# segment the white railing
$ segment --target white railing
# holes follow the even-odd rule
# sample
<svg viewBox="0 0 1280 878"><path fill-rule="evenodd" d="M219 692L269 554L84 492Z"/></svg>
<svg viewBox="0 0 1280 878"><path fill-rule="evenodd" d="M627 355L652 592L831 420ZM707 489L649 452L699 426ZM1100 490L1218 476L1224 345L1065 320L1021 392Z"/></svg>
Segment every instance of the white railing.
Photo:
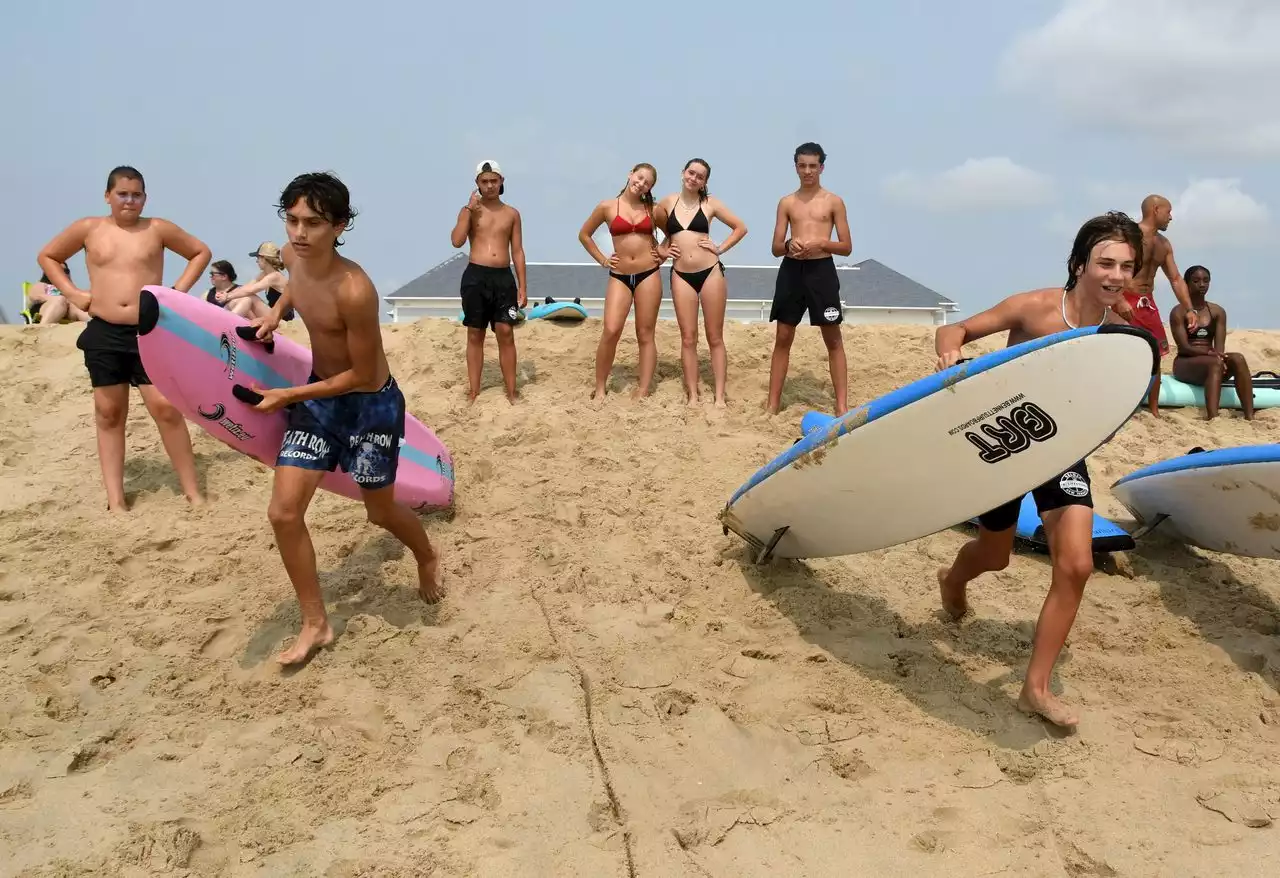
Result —
<svg viewBox="0 0 1280 878"><path fill-rule="evenodd" d="M947 310L940 307L913 306L897 307L854 305L842 304L845 321L851 323L887 323L933 325L941 325L947 323ZM459 297L386 297L387 313L393 323L412 322L425 317L452 319L457 320L462 309ZM726 319L743 323L767 322L772 305L772 299L731 299L726 302ZM605 299L601 298L581 298L580 303L591 317L602 318ZM669 297L664 297L660 306L659 319L675 319L674 307ZM530 308L542 301L530 299Z"/></svg>

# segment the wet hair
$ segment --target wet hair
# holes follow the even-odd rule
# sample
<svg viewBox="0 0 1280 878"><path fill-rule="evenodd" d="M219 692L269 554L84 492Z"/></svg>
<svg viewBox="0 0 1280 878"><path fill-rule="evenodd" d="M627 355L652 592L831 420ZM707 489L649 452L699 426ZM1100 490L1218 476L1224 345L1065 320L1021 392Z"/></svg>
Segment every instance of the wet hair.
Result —
<svg viewBox="0 0 1280 878"><path fill-rule="evenodd" d="M284 220L288 210L302 198L309 208L319 214L332 225L345 224L346 230L350 230L357 213L350 205L349 189L334 175L327 172L310 172L295 177L283 191L277 206L278 215ZM335 241L335 246L342 246L341 238Z"/></svg>
<svg viewBox="0 0 1280 878"><path fill-rule="evenodd" d="M704 159L698 158L691 158L685 165L683 170L687 170L692 164L696 163L700 164L706 168L708 181L711 174L711 166ZM709 193L705 183L698 191L700 201L704 201L709 197Z"/></svg>
<svg viewBox="0 0 1280 878"><path fill-rule="evenodd" d="M1193 265L1185 271L1183 276L1184 282L1189 283L1191 275L1198 271L1205 273L1207 279L1211 279L1211 274L1208 268L1201 265Z"/></svg>
<svg viewBox="0 0 1280 878"><path fill-rule="evenodd" d="M645 208L646 212L652 221L655 202L652 193L653 186L651 186L649 191L640 197ZM633 174L637 171L643 169L649 170L653 176L655 187L657 180L657 171L650 163L642 162L635 165L629 173ZM617 195L620 195L626 192L628 186L624 185Z"/></svg>
<svg viewBox="0 0 1280 878"><path fill-rule="evenodd" d="M796 148L793 159L793 162L797 163L801 155L805 155L816 156L820 164L824 165L827 156L820 145L815 142L805 142Z"/></svg>
<svg viewBox="0 0 1280 878"><path fill-rule="evenodd" d="M500 182L499 195L505 194L505 179L501 173L493 169L490 163L486 161L482 164L479 172L476 176L477 182L479 176L484 173L498 173L503 182Z"/></svg>
<svg viewBox="0 0 1280 878"><path fill-rule="evenodd" d="M236 272L232 264L226 260L217 260L209 267L213 270L224 274L231 282L235 282L237 278Z"/></svg>
<svg viewBox="0 0 1280 878"><path fill-rule="evenodd" d="M1091 252L1098 243L1105 241L1117 241L1129 244L1134 252L1134 275L1141 271L1143 260L1142 232L1137 223L1123 212L1112 211L1105 214L1093 217L1082 225L1076 236L1067 262L1068 276L1064 289L1069 291L1075 288L1078 281L1077 272L1081 272L1088 263Z"/></svg>
<svg viewBox="0 0 1280 878"><path fill-rule="evenodd" d="M117 182L122 179L131 180L137 180L145 193L145 181L142 174L137 169L130 166L117 166L110 171L107 182L106 191L109 192L113 190Z"/></svg>

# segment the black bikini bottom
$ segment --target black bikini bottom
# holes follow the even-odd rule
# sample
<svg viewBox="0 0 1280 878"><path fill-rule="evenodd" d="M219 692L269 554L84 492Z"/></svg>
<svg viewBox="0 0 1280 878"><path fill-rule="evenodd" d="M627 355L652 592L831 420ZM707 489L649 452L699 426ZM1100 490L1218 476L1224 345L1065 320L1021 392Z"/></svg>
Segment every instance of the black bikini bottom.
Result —
<svg viewBox="0 0 1280 878"><path fill-rule="evenodd" d="M659 267L655 267L636 274L621 274L610 271L610 276L624 283L634 295L638 285L648 277L659 270Z"/></svg>
<svg viewBox="0 0 1280 878"><path fill-rule="evenodd" d="M695 272L684 272L673 270L676 274L692 287L696 294L700 294L706 280L714 269L719 268L723 277L724 273L724 267L722 263L718 262L705 269Z"/></svg>

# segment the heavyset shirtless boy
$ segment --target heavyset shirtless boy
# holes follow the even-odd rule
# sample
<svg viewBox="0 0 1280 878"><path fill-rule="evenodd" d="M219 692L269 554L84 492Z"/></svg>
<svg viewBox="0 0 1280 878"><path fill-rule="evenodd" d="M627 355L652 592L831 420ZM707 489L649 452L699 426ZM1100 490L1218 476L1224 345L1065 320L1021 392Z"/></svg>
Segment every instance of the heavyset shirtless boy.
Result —
<svg viewBox="0 0 1280 878"><path fill-rule="evenodd" d="M137 329L140 291L144 285L161 285L166 248L189 260L173 288L186 292L199 279L212 256L206 245L169 220L141 216L146 202L145 184L140 171L123 165L110 171L105 197L110 209L109 216L80 218L61 232L39 252L38 264L67 301L91 315L78 340L93 389L99 460L109 510L120 511L127 509L124 487L125 428L130 386L136 387L156 424L185 496L195 505L205 502L199 488L190 435L182 415L151 385L138 352ZM90 290L77 289L63 269L66 259L84 249Z"/></svg>

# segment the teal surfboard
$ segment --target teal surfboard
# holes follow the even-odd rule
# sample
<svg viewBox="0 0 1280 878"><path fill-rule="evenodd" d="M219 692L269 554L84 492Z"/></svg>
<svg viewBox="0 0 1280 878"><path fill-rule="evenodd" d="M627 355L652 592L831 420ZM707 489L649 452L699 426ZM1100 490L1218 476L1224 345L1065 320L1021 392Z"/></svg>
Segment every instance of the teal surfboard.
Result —
<svg viewBox="0 0 1280 878"><path fill-rule="evenodd" d="M1205 407L1204 387L1183 382L1170 375L1161 375L1161 383L1158 399L1159 407ZM1262 371L1254 374L1254 405L1257 410L1280 406L1280 376L1271 371ZM1241 409L1240 399L1233 382L1223 382L1220 398L1220 408ZM1144 406L1150 397L1144 396Z"/></svg>
<svg viewBox="0 0 1280 878"><path fill-rule="evenodd" d="M538 319L542 318L567 322L579 322L587 318L588 313L578 300L570 301L558 301L548 296L545 301L529 309L528 319Z"/></svg>

